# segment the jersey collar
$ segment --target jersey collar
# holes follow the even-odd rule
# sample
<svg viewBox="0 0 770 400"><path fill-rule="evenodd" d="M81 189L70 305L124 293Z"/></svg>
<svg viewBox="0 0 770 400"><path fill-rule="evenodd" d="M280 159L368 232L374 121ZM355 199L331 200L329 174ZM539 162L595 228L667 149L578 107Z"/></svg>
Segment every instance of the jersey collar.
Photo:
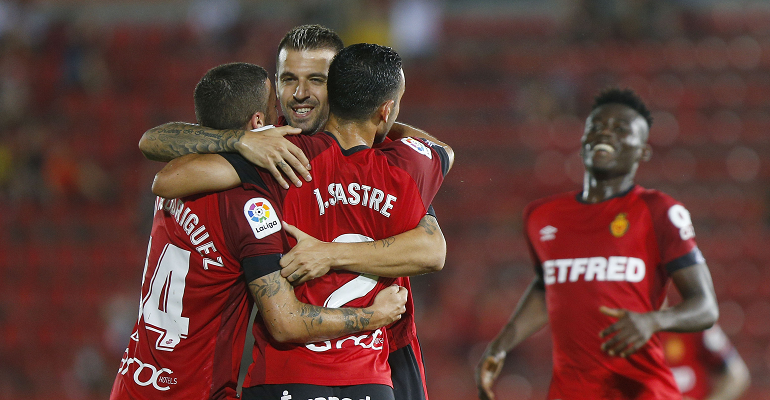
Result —
<svg viewBox="0 0 770 400"><path fill-rule="evenodd" d="M369 149L371 148L365 145L360 145L352 147L348 149L343 149L340 144L336 137L329 132L328 131L324 131L320 133L322 133L327 135L331 137L337 144L340 148L341 151L343 155L348 156L360 151Z"/></svg>
<svg viewBox="0 0 770 400"><path fill-rule="evenodd" d="M633 191L637 186L636 184L635 184L625 191L616 194L605 199L598 203L589 203L582 200L582 195L583 191L582 190L577 193L575 197L576 201L580 202L579 203L588 205L595 204L599 204L607 201L613 199L622 197Z"/></svg>

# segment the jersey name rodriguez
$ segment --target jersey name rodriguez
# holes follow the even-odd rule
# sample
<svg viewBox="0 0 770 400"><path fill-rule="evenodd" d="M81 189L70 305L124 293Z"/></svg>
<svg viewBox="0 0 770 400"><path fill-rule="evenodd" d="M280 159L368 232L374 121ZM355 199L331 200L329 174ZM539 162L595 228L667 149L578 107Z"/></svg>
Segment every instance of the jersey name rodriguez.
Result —
<svg viewBox="0 0 770 400"><path fill-rule="evenodd" d="M378 188L355 182L346 185L341 183L330 183L327 187L328 194L322 194L320 189L314 189L314 194L319 207L319 215L324 215L327 208L337 205L364 206L379 212L386 217L391 217L390 212L398 198Z"/></svg>
<svg viewBox="0 0 770 400"><path fill-rule="evenodd" d="M155 211L162 210L169 213L188 236L190 244L195 247L199 254L204 257L203 263L204 269L208 269L209 265L223 267L224 265L221 256L216 256L216 261L212 258L218 252L213 241L209 240L209 234L205 225L198 226L200 220L197 214L193 212L179 199L165 199L160 197L156 197Z"/></svg>
<svg viewBox="0 0 770 400"><path fill-rule="evenodd" d="M544 281L546 285L569 282L576 282L582 278L583 281L614 281L639 282L643 280L646 274L646 266L644 260L634 257L612 256L607 258L599 257L547 260L543 264Z"/></svg>

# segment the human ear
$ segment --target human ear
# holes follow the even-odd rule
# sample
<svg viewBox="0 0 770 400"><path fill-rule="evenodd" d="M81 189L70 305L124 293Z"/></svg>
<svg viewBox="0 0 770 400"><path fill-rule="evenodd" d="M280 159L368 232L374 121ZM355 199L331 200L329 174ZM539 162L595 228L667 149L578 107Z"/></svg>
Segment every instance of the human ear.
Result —
<svg viewBox="0 0 770 400"><path fill-rule="evenodd" d="M650 160L652 156L652 150L651 146L648 144L642 149L642 153L641 160L646 162Z"/></svg>
<svg viewBox="0 0 770 400"><path fill-rule="evenodd" d="M249 130L257 129L262 127L265 126L265 118L266 118L265 114L264 114L260 112L255 112L252 116L249 121L248 126L249 126Z"/></svg>
<svg viewBox="0 0 770 400"><path fill-rule="evenodd" d="M393 109L395 102L394 100L388 100L381 105L378 111L380 116L382 120L382 122L387 122L390 115Z"/></svg>

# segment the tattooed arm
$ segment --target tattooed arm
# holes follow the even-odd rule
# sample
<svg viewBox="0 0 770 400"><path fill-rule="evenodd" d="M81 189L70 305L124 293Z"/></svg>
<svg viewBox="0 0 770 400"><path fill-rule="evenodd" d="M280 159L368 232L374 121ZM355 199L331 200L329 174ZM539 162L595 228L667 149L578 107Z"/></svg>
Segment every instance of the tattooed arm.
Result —
<svg viewBox="0 0 770 400"><path fill-rule="evenodd" d="M205 153L238 152L250 162L269 171L285 189L288 185L282 173L298 187L303 184L297 176L298 174L310 182L309 162L300 148L283 137L288 134L298 134L302 130L289 126L277 127L256 132L238 129L218 130L197 125L179 122L172 122L151 129L145 132L139 143L140 150L149 160L166 162L191 153Z"/></svg>
<svg viewBox="0 0 770 400"><path fill-rule="evenodd" d="M326 340L366 330L373 330L399 320L406 307L407 289L394 285L379 292L370 307L362 308L328 308L302 303L296 298L293 287L280 275L280 271L276 271L251 281L248 285L257 305L259 312L272 336L279 342L306 343Z"/></svg>
<svg viewBox="0 0 770 400"><path fill-rule="evenodd" d="M236 145L247 131L243 130L218 130L206 128L199 125L180 122L170 122L146 131L140 140L139 147L145 157L151 160L166 162L186 154L198 153L237 152Z"/></svg>
<svg viewBox="0 0 770 400"><path fill-rule="evenodd" d="M446 242L436 219L430 215L425 215L416 228L395 236L370 242L350 243L332 243L319 241L291 225L285 224L286 232L298 239L297 245L281 258L282 275L295 285L326 274L330 268L341 269L353 272L372 274L385 277L401 277L418 275L438 271L443 268L446 254Z"/></svg>

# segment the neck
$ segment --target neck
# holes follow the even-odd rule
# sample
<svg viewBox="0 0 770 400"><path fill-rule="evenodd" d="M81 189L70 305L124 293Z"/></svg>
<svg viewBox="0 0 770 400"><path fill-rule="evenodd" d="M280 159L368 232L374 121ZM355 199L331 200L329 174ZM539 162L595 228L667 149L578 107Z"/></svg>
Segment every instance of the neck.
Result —
<svg viewBox="0 0 770 400"><path fill-rule="evenodd" d="M600 179L591 172L586 171L584 177L582 200L588 203L597 203L605 200L629 190L634 184L635 171L625 175L604 179Z"/></svg>
<svg viewBox="0 0 770 400"><path fill-rule="evenodd" d="M325 126L325 130L332 134L337 140L342 148L346 150L356 146L364 145L368 147L372 147L377 129L378 128L368 121L354 121L342 120L331 114Z"/></svg>

